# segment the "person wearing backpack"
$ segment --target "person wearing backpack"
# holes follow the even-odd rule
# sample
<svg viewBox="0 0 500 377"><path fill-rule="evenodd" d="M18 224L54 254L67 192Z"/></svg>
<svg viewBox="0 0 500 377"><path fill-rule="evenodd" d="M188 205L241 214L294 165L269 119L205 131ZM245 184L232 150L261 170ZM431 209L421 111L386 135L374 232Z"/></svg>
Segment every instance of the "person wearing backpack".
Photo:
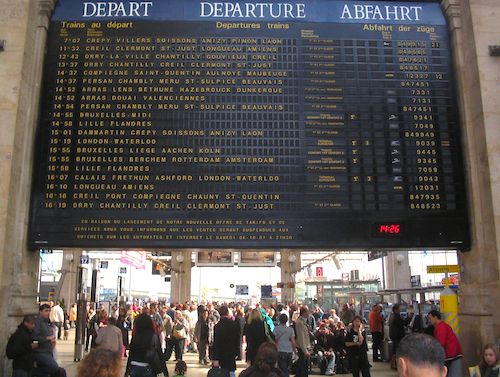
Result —
<svg viewBox="0 0 500 377"><path fill-rule="evenodd" d="M34 361L34 355L33 350L38 349L38 343L33 342L33 331L35 327L35 316L31 315L28 315L23 318L22 322L18 327L16 331L11 335L8 341L6 349L6 354L8 358L13 360L13 377L29 377L33 369Z"/></svg>

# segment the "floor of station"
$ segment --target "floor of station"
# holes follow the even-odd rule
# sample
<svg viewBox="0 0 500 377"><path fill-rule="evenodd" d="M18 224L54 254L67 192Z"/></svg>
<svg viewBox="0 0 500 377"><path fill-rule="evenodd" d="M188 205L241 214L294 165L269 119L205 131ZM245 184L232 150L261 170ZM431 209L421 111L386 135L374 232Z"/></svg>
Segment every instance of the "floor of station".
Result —
<svg viewBox="0 0 500 377"><path fill-rule="evenodd" d="M60 366L66 369L68 377L77 377L77 372L78 362L74 362L74 341L75 331L73 328L70 332L68 340L58 340L56 347L56 357ZM198 364L198 355L194 353L184 353L183 360L187 362L188 370L185 377L197 377L206 376L210 366L206 366ZM384 362L373 363L370 372L372 377L397 377L397 373L395 371L391 370L389 364ZM175 363L173 359L167 363L169 372L172 377L174 374L174 367ZM236 377L241 371L246 368L246 362L239 362L237 365ZM310 375L319 375L319 369L314 367ZM125 369L126 359L123 359L123 370ZM371 360L371 348L368 355ZM345 374L342 376L349 376L352 374Z"/></svg>

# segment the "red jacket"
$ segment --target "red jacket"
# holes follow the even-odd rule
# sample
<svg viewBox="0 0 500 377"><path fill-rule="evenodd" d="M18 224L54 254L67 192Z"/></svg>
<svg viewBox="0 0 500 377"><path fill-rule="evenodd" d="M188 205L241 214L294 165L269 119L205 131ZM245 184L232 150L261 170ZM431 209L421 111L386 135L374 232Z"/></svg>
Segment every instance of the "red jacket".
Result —
<svg viewBox="0 0 500 377"><path fill-rule="evenodd" d="M439 324L434 326L434 337L437 339L444 349L446 359L453 359L462 356L462 350L458 339L450 326L444 321L440 321Z"/></svg>
<svg viewBox="0 0 500 377"><path fill-rule="evenodd" d="M377 311L371 310L369 314L369 324L370 332L379 332L383 333L383 327L384 319L381 314Z"/></svg>

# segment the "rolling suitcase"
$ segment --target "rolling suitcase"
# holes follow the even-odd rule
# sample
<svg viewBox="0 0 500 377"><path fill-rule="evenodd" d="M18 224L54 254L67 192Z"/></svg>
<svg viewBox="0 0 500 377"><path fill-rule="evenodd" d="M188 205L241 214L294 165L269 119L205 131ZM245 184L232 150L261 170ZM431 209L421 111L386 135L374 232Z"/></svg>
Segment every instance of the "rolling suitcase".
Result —
<svg viewBox="0 0 500 377"><path fill-rule="evenodd" d="M381 359L387 362L391 361L392 355L392 351L393 343L391 340L385 339L382 344L381 353Z"/></svg>

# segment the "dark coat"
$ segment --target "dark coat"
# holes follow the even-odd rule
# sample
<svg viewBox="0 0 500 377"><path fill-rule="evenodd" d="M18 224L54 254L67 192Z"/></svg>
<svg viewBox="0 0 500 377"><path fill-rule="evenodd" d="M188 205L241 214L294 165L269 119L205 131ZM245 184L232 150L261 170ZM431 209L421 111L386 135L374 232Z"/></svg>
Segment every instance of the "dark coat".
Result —
<svg viewBox="0 0 500 377"><path fill-rule="evenodd" d="M218 360L221 367L231 371L236 371L236 359L239 353L240 329L239 325L235 321L225 317L222 317L220 321L215 326L214 331L213 360Z"/></svg>
<svg viewBox="0 0 500 377"><path fill-rule="evenodd" d="M54 336L54 328L50 324L49 320L41 316L38 316L35 323L35 327L33 335L33 339L38 341L39 347L35 351L35 353L50 353L52 356L53 349L51 340L47 340L47 337Z"/></svg>
<svg viewBox="0 0 500 377"><path fill-rule="evenodd" d="M12 344L9 350L9 356L12 356L13 360L13 369L15 370L19 369L24 370L29 372L33 369L34 359L34 353L31 346L33 339L33 335L31 331L22 324L20 324L17 329L12 336Z"/></svg>
<svg viewBox="0 0 500 377"><path fill-rule="evenodd" d="M267 337L265 331L264 322L260 320L255 320L251 323L246 325L244 329L244 335L246 336L247 348L247 361L252 364L256 356L259 346L263 343L267 341Z"/></svg>
<svg viewBox="0 0 500 377"><path fill-rule="evenodd" d="M161 356L161 350L158 335L151 330L143 330L143 331L135 333L132 338L129 346L130 352L127 364L127 370L129 370L131 361L136 361L150 364L151 367L156 374L163 373L168 376L166 365Z"/></svg>
<svg viewBox="0 0 500 377"><path fill-rule="evenodd" d="M266 372L262 371L258 369L254 366L250 366L250 367L244 370L240 373L239 377L281 377L283 376L282 372L278 369L274 367L270 371Z"/></svg>
<svg viewBox="0 0 500 377"><path fill-rule="evenodd" d="M399 314L395 313L392 313L389 320L389 329L390 339L393 341L399 341L404 338L405 334L405 323Z"/></svg>

